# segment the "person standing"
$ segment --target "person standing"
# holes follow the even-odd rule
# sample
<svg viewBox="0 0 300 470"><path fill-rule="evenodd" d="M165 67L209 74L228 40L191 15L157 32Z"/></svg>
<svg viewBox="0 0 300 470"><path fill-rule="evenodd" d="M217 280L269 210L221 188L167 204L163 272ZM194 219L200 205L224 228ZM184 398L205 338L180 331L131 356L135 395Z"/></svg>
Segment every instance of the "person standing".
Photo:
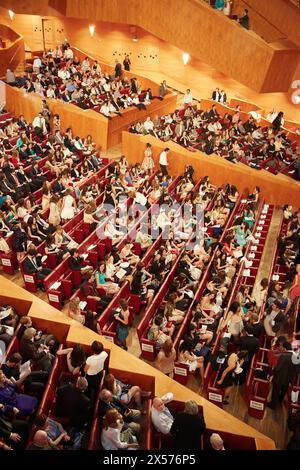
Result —
<svg viewBox="0 0 300 470"><path fill-rule="evenodd" d="M167 157L170 149L167 146L160 154L159 158L159 162L162 174L164 175L168 175L168 161Z"/></svg>
<svg viewBox="0 0 300 470"><path fill-rule="evenodd" d="M159 90L159 97L163 99L164 97L168 92L166 81L165 79L160 85Z"/></svg>
<svg viewBox="0 0 300 470"><path fill-rule="evenodd" d="M187 89L183 99L183 107L186 108L189 106L192 106L193 102L193 97L190 89Z"/></svg>
<svg viewBox="0 0 300 470"><path fill-rule="evenodd" d="M120 62L119 62L117 58L115 61L115 79L123 77L122 76L122 66Z"/></svg>
<svg viewBox="0 0 300 470"><path fill-rule="evenodd" d="M130 59L129 55L125 54L125 57L123 62L124 70L129 71L130 71L131 62Z"/></svg>
<svg viewBox="0 0 300 470"><path fill-rule="evenodd" d="M289 384L293 384L294 381L299 370L299 364L293 362L293 353L291 344L288 342L284 342L282 346L282 352L278 360L277 364L271 373L273 377L272 381L273 385L271 401L267 405L270 409L275 409L278 403L278 402L282 402L287 392Z"/></svg>
<svg viewBox="0 0 300 470"><path fill-rule="evenodd" d="M115 316L115 320L117 320L117 324L116 328L117 338L118 343L123 349L128 350L126 340L128 336L129 332L129 307L127 303L124 299L121 299L119 303L120 305L120 312Z"/></svg>
<svg viewBox="0 0 300 470"><path fill-rule="evenodd" d="M172 342L171 338L167 338L163 345L161 349L158 354L156 364L159 370L165 374L170 376L173 372L175 362L176 358L176 352Z"/></svg>
<svg viewBox="0 0 300 470"><path fill-rule="evenodd" d="M248 12L248 9L245 9L244 11L244 15L238 19L238 21L242 27L249 30L250 28Z"/></svg>

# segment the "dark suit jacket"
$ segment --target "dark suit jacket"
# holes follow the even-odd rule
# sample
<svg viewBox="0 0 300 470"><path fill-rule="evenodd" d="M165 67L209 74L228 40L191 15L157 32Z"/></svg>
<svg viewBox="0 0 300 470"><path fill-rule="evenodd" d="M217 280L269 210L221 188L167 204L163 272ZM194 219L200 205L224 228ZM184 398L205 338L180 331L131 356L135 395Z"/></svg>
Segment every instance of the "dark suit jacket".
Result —
<svg viewBox="0 0 300 470"><path fill-rule="evenodd" d="M203 417L201 414L195 415L191 415L187 413L184 412L176 414L176 415L170 431L175 437L176 449L183 450L187 450L192 451L201 450L201 438L206 428L205 422Z"/></svg>
<svg viewBox="0 0 300 470"><path fill-rule="evenodd" d="M273 382L277 384L284 385L288 385L294 382L296 376L299 371L299 366L293 364L291 358L293 352L283 352L279 357L277 364L273 371Z"/></svg>
<svg viewBox="0 0 300 470"><path fill-rule="evenodd" d="M39 352L38 353L36 344L29 340L23 337L22 338L20 343L19 352L22 356L23 362L30 360L34 363L38 363L45 355L45 353L43 352Z"/></svg>
<svg viewBox="0 0 300 470"><path fill-rule="evenodd" d="M5 439L9 439L9 437L11 433L13 428L12 423L10 419L1 408L0 410L0 437L2 437Z"/></svg>
<svg viewBox="0 0 300 470"><path fill-rule="evenodd" d="M260 337L264 331L264 327L262 323L258 322L253 324L248 327L251 332L256 338L260 338Z"/></svg>
<svg viewBox="0 0 300 470"><path fill-rule="evenodd" d="M66 417L70 419L70 424L78 429L82 429L89 418L90 414L90 400L85 394L81 392L76 388L74 384L69 383L58 388L57 393L57 407L56 411L58 416L62 416Z"/></svg>
<svg viewBox="0 0 300 470"><path fill-rule="evenodd" d="M25 273L30 274L36 273L39 271L28 256L26 256L23 262L23 265ZM41 263L41 261L40 257L36 257L35 260L38 267L40 267Z"/></svg>
<svg viewBox="0 0 300 470"><path fill-rule="evenodd" d="M254 336L243 336L239 338L239 339L236 343L237 347L248 352L249 356L253 356L257 351L258 353L259 345L259 339Z"/></svg>
<svg viewBox="0 0 300 470"><path fill-rule="evenodd" d="M69 266L71 270L80 271L83 266L83 262L82 258L78 257L79 258L70 257L69 260Z"/></svg>

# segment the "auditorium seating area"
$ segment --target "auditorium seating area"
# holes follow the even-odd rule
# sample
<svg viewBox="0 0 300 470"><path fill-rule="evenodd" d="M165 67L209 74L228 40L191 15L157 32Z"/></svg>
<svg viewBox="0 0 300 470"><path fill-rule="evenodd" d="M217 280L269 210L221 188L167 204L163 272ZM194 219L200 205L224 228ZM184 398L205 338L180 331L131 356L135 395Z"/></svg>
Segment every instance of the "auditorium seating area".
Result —
<svg viewBox="0 0 300 470"><path fill-rule="evenodd" d="M0 345L0 427L0 450L108 450L126 449L175 453L189 443L188 451L285 449L299 436L300 388L300 208L297 198L300 176L299 123L286 119L283 112L268 110L236 95L221 102L211 99L192 100L190 89L176 93L164 82L159 84L147 78L147 67L142 68L144 76L123 69L120 52L114 52L111 65L86 54L65 39L64 43L28 53L24 72L16 72L15 81L2 82L8 100L0 109ZM175 426L182 415L192 423L181 434ZM291 185L292 196L282 205Z"/></svg>

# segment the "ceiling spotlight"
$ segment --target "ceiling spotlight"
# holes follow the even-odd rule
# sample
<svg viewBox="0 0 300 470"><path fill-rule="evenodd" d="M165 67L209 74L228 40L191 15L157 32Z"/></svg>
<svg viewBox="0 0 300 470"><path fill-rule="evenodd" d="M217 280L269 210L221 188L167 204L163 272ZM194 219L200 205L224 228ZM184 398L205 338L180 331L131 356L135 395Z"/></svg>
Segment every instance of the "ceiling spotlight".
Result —
<svg viewBox="0 0 300 470"><path fill-rule="evenodd" d="M92 38L94 35L95 29L95 25L89 25L89 31Z"/></svg>
<svg viewBox="0 0 300 470"><path fill-rule="evenodd" d="M133 42L138 42L138 38L137 35L134 35L134 37L132 39Z"/></svg>
<svg viewBox="0 0 300 470"><path fill-rule="evenodd" d="M188 53L184 52L182 56L183 61L184 65L187 65L188 62L190 57Z"/></svg>
<svg viewBox="0 0 300 470"><path fill-rule="evenodd" d="M12 10L8 10L8 13L11 20L12 21L14 17L14 12Z"/></svg>

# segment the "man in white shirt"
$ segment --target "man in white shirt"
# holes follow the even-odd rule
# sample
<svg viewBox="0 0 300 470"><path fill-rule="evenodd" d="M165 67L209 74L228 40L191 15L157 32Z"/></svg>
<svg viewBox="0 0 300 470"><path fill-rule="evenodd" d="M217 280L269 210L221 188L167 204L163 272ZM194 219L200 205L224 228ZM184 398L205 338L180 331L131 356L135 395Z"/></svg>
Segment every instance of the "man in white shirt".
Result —
<svg viewBox="0 0 300 470"><path fill-rule="evenodd" d="M160 398L158 397L154 398L152 407L151 408L151 417L152 423L157 431L163 434L167 434L169 433L174 420L174 419L169 409L164 405L169 402L173 400L173 393L169 393L164 396Z"/></svg>
<svg viewBox="0 0 300 470"><path fill-rule="evenodd" d="M65 50L64 54L64 58L67 60L73 59L74 55L74 54L71 48L69 48Z"/></svg>
<svg viewBox="0 0 300 470"><path fill-rule="evenodd" d="M42 137L42 135L47 133L46 125L44 117L43 118L42 113L39 113L33 120L32 124L34 131L37 136Z"/></svg>
<svg viewBox="0 0 300 470"><path fill-rule="evenodd" d="M154 125L150 117L147 117L146 121L145 121L143 126L144 128L147 132L148 133L154 129Z"/></svg>
<svg viewBox="0 0 300 470"><path fill-rule="evenodd" d="M193 101L193 99L192 94L190 89L187 89L183 99L183 104L184 108L185 108L192 105Z"/></svg>
<svg viewBox="0 0 300 470"><path fill-rule="evenodd" d="M33 72L35 73L39 73L40 71L40 69L42 65L41 59L39 57L35 57L34 61L33 62Z"/></svg>
<svg viewBox="0 0 300 470"><path fill-rule="evenodd" d="M46 93L48 99L49 98L55 98L55 92L52 86L53 85L49 85L49 86Z"/></svg>
<svg viewBox="0 0 300 470"><path fill-rule="evenodd" d="M107 102L104 102L100 109L100 113L104 115L105 117L110 118L111 118L110 113L110 111L109 106Z"/></svg>
<svg viewBox="0 0 300 470"><path fill-rule="evenodd" d="M159 163L161 171L163 175L167 175L168 173L168 154L170 150L167 146L160 154L159 157Z"/></svg>

